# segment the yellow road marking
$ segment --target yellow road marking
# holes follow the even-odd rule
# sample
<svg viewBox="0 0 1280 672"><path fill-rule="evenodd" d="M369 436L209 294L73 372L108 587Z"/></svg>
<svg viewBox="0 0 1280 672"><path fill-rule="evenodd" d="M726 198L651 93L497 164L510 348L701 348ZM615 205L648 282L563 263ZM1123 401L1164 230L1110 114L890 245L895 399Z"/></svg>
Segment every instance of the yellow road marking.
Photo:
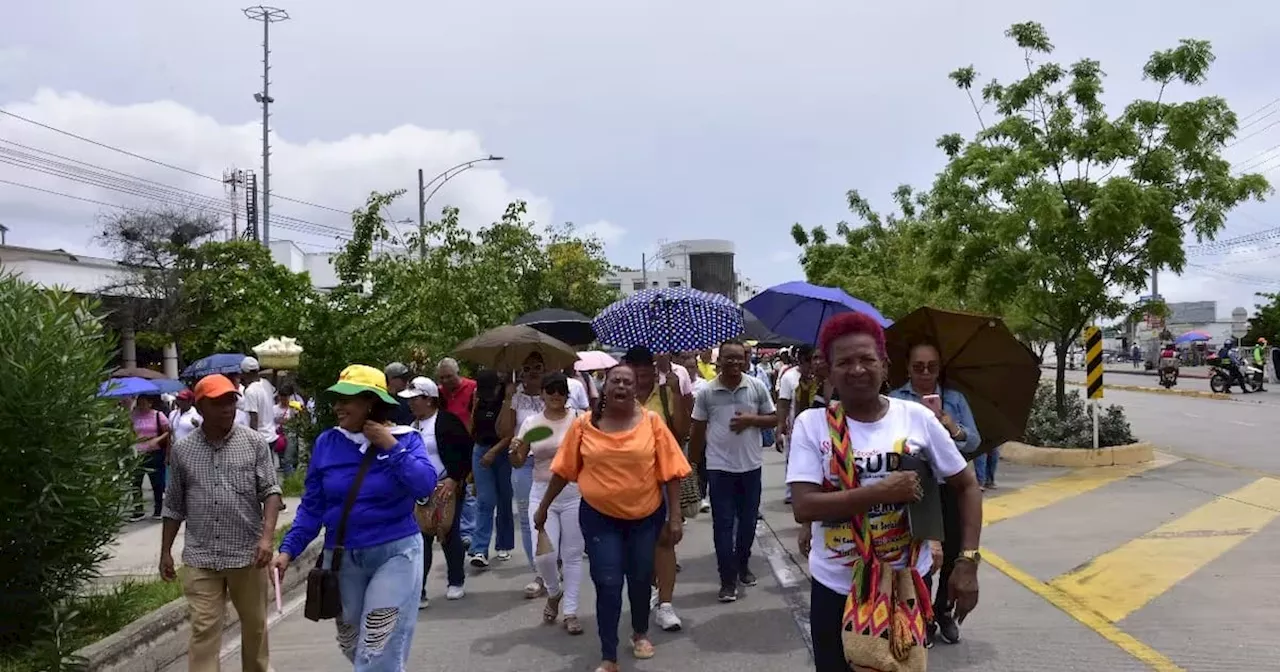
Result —
<svg viewBox="0 0 1280 672"><path fill-rule="evenodd" d="M1064 475L1021 488L1011 493L985 499L983 505L984 525L992 524L1037 510L1132 476L1177 462L1179 458L1157 454L1152 462L1134 465L1107 467L1089 467L1076 470Z"/></svg>
<svg viewBox="0 0 1280 672"><path fill-rule="evenodd" d="M985 548L981 550L983 561L1087 627L1105 639L1157 672L1186 672L1169 658L1120 629L1116 625L1055 587L1043 583L1009 563Z"/></svg>
<svg viewBox="0 0 1280 672"><path fill-rule="evenodd" d="M1050 585L1072 596L1082 604L1113 622L1123 619L1215 559L1223 555L1280 516L1280 479L1261 478L1246 486L1206 504L1185 515L1092 560L1081 567L1052 580Z"/></svg>

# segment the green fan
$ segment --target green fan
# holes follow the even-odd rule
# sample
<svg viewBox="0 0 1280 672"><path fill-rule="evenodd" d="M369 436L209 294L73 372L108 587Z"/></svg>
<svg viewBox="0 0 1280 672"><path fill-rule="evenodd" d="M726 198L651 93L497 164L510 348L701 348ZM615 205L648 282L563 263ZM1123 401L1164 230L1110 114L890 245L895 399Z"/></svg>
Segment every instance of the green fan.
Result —
<svg viewBox="0 0 1280 672"><path fill-rule="evenodd" d="M549 427L544 425L531 428L520 439L521 442L527 445L550 438L553 434L553 430Z"/></svg>

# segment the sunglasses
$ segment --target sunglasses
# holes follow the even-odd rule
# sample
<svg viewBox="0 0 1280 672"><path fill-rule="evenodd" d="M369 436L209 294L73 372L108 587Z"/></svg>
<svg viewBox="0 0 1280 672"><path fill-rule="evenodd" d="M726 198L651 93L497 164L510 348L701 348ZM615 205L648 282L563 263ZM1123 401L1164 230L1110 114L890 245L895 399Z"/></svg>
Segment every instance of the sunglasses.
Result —
<svg viewBox="0 0 1280 672"><path fill-rule="evenodd" d="M931 362L927 363L921 362L917 362L912 364L911 368L914 373L937 373L940 369L940 364L937 362Z"/></svg>

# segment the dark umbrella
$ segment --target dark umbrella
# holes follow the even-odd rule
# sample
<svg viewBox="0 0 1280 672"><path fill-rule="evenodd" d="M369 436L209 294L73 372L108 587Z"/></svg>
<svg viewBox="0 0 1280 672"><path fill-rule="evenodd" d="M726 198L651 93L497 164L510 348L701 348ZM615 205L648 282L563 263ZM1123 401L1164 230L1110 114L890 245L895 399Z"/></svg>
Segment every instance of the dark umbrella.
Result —
<svg viewBox="0 0 1280 672"><path fill-rule="evenodd" d="M926 341L937 346L941 357L942 384L964 393L973 413L982 441L979 453L984 453L1005 442L1023 438L1041 373L1039 358L1012 334L1000 318L924 307L916 310L899 320L886 331L886 344L890 361L890 385L897 387L908 382L907 361L910 346Z"/></svg>
<svg viewBox="0 0 1280 672"><path fill-rule="evenodd" d="M182 371L181 378L189 380L201 378L208 375L219 374L240 373L240 363L244 360L245 355L237 353L220 353L201 358L188 366Z"/></svg>
<svg viewBox="0 0 1280 672"><path fill-rule="evenodd" d="M119 368L111 373L111 378L125 378L130 377L151 380L167 379L167 376L160 372L142 367L129 367L127 368Z"/></svg>
<svg viewBox="0 0 1280 672"><path fill-rule="evenodd" d="M656 353L667 353L703 349L740 336L744 329L742 308L724 296L687 288L653 288L639 291L606 307L591 323L600 342L623 349L641 345L646 346Z"/></svg>
<svg viewBox="0 0 1280 672"><path fill-rule="evenodd" d="M760 319L756 317L748 310L744 309L744 332L741 338L745 340L757 342L757 347L782 347L800 344L800 340L779 335L770 330Z"/></svg>
<svg viewBox="0 0 1280 672"><path fill-rule="evenodd" d="M850 311L863 313L873 318L883 327L891 325L892 321L887 319L872 305L851 296L839 288L819 286L805 282L793 281L768 288L745 302L742 307L759 318L765 327L778 334L812 344L816 343L819 331L827 319L834 315Z"/></svg>
<svg viewBox="0 0 1280 672"><path fill-rule="evenodd" d="M593 342L596 337L591 325L590 318L574 311L556 308L546 308L522 315L515 320L513 324L529 326L556 339L573 346L584 346Z"/></svg>

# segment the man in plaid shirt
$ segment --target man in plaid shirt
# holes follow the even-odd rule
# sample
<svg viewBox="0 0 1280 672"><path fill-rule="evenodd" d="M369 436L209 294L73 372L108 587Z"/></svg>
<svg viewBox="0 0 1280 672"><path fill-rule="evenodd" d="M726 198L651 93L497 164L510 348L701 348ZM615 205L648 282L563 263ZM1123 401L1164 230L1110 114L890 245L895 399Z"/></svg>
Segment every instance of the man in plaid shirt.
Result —
<svg viewBox="0 0 1280 672"><path fill-rule="evenodd" d="M166 582L178 578L171 550L180 525L186 521L182 576L190 617L189 671L194 672L218 672L226 598L229 597L241 620L241 669L247 672L268 672L269 664L266 621L268 579L265 568L273 556L274 533L282 499L270 448L260 433L235 423L238 389L229 379L219 374L202 378L194 389L196 405L203 419L200 427L177 443L171 457L169 490L164 505L160 573Z"/></svg>

